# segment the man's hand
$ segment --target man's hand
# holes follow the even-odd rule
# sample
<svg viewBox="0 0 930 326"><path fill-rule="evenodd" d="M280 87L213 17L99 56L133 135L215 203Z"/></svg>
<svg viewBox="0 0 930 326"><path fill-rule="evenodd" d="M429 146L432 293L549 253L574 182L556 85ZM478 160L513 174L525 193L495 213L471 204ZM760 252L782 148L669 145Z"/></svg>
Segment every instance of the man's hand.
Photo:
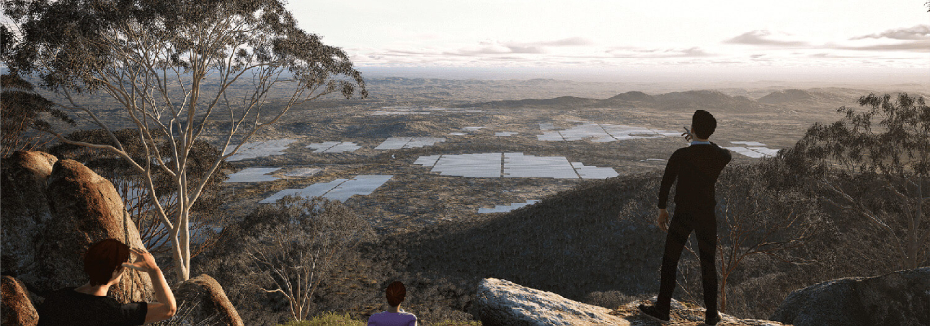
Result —
<svg viewBox="0 0 930 326"><path fill-rule="evenodd" d="M132 252L136 254L136 260L132 264L126 263L122 264L122 266L134 269L139 271L151 273L152 272L159 271L159 268L156 263L152 255L144 250L138 249L131 249Z"/></svg>
<svg viewBox="0 0 930 326"><path fill-rule="evenodd" d="M659 215L657 219L657 224L661 230L666 232L668 231L669 219L669 214L666 209L660 209L659 211Z"/></svg>

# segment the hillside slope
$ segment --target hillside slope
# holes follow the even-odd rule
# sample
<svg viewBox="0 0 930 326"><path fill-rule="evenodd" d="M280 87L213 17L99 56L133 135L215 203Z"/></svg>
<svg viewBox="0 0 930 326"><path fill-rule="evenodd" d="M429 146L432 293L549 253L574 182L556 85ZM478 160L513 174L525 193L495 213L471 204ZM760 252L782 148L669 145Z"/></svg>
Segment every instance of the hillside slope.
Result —
<svg viewBox="0 0 930 326"><path fill-rule="evenodd" d="M555 292L576 300L593 291L617 290L632 294L648 293L658 288L656 273L661 259L664 233L647 221L652 215L659 179L657 173L629 178L590 182L565 192L544 199L536 204L478 222L437 225L426 229L405 246L411 270L429 270L440 274L460 277L473 281L487 277L503 278L534 288Z"/></svg>

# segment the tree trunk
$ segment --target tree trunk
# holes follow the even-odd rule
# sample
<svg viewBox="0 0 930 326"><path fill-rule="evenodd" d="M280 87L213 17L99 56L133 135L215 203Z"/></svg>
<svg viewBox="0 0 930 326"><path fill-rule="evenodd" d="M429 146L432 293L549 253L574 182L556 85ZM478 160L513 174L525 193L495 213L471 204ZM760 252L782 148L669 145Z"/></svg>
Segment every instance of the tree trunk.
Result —
<svg viewBox="0 0 930 326"><path fill-rule="evenodd" d="M179 227L181 228L180 237L180 243L181 255L180 254L181 261L178 263L183 266L182 271L183 273L179 275L182 282L188 280L190 276L190 242L189 209L182 206L182 216Z"/></svg>
<svg viewBox="0 0 930 326"><path fill-rule="evenodd" d="M177 223L170 239L173 254L175 270L181 282L189 280L190 271L190 261L189 238L190 236L188 220L188 209L179 203L179 210Z"/></svg>

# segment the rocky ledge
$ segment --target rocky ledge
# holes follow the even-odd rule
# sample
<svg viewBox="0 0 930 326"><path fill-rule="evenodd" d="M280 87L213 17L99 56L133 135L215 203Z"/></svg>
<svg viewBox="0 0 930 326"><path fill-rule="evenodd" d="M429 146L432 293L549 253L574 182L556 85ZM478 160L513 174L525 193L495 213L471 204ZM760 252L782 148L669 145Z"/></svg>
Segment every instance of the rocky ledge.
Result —
<svg viewBox="0 0 930 326"><path fill-rule="evenodd" d="M602 325L641 326L666 325L639 312L636 307L644 301L635 301L614 309L604 308L567 299L555 293L543 291L522 286L506 280L488 278L480 281L473 311L485 326L504 325ZM673 301L672 325L703 325L704 309L695 305ZM720 325L735 326L779 326L784 324L772 321L740 319L724 314Z"/></svg>

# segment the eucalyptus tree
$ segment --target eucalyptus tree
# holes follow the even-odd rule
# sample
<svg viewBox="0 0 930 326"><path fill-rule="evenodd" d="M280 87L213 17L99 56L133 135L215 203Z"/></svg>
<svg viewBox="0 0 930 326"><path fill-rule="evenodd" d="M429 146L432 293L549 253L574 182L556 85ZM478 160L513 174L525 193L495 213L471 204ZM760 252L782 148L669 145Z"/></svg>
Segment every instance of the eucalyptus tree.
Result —
<svg viewBox="0 0 930 326"><path fill-rule="evenodd" d="M804 136L791 150L793 156L802 160L808 166L802 174L813 176L824 193L832 196L826 199L838 207L868 219L878 232L887 236L895 251L889 256L898 262L898 268L913 269L930 263L930 109L923 98L900 94L894 97L887 94L882 96L870 95L861 97L858 102L865 110L846 107L837 110L844 116L833 124L816 124L809 128Z"/></svg>
<svg viewBox="0 0 930 326"><path fill-rule="evenodd" d="M342 49L323 44L319 36L301 30L281 0L41 0L34 1L14 0L6 2L4 13L17 24L22 34L6 62L14 73L37 76L42 86L57 93L64 107L82 115L107 132L110 141L103 143L78 142L47 129L63 142L113 152L145 176L144 182L161 223L172 231L170 238L176 271L182 280L188 279L190 272L190 212L211 176L226 158L232 155L259 130L276 122L294 106L331 94L347 97L368 95L362 77ZM223 153L198 175L191 171L190 156L197 140L214 136ZM145 160L134 160L113 132L117 125L132 127L139 135L145 155ZM153 180L156 169L168 175L179 204L168 210L160 203ZM100 116L96 110L81 104L78 96L83 94L104 95L119 108L119 116ZM163 135L168 138L166 151L158 141Z"/></svg>
<svg viewBox="0 0 930 326"><path fill-rule="evenodd" d="M52 102L36 92L33 85L19 76L11 74L3 74L0 78L0 86L2 90L0 94L0 157L7 157L17 150L32 150L46 145L50 140L42 135L33 133L30 129L39 128L51 128L51 124L42 117L44 113L56 118L50 122L63 122L74 126L75 122ZM7 37L10 35L0 35L0 37Z"/></svg>

